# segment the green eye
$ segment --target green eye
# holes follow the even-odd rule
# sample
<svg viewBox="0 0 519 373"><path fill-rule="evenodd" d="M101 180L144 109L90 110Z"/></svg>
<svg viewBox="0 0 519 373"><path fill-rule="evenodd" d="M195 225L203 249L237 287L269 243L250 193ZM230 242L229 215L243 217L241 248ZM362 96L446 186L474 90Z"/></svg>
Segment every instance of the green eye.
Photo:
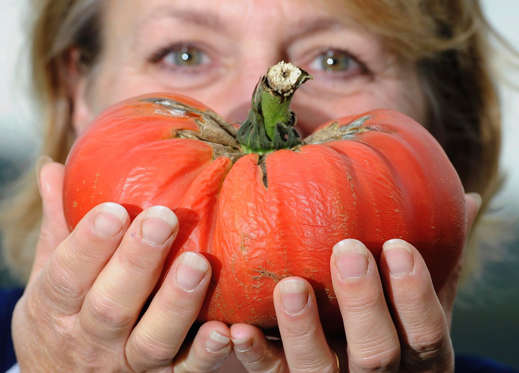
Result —
<svg viewBox="0 0 519 373"><path fill-rule="evenodd" d="M311 68L318 70L333 72L344 72L353 68L358 67L358 63L353 59L351 55L344 51L336 50L329 50L317 56L311 64Z"/></svg>
<svg viewBox="0 0 519 373"><path fill-rule="evenodd" d="M198 48L190 46L178 46L180 47L171 48L165 57L164 61L169 64L182 67L194 67L199 66L208 62L209 60L208 56Z"/></svg>

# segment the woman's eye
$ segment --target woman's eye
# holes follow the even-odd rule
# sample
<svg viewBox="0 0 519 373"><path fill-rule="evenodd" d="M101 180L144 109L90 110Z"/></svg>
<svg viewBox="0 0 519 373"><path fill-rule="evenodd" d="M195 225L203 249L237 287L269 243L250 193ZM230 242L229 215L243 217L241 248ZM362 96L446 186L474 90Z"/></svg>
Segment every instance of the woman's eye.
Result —
<svg viewBox="0 0 519 373"><path fill-rule="evenodd" d="M153 58L156 62L160 61L166 65L175 68L183 67L192 68L207 64L210 62L209 56L200 49L194 46L186 45L173 45L162 50Z"/></svg>
<svg viewBox="0 0 519 373"><path fill-rule="evenodd" d="M333 50L328 50L318 55L310 64L310 68L313 70L328 72L344 73L351 72L352 69L354 73L355 72L363 70L361 64L356 61L350 54L344 51L331 49Z"/></svg>
<svg viewBox="0 0 519 373"><path fill-rule="evenodd" d="M204 87L210 82L214 82L218 76L218 68L219 54L211 45L207 45L202 42L182 42L166 44L161 48L157 48L146 60L154 75L155 73L162 84L175 89L192 89L196 87Z"/></svg>

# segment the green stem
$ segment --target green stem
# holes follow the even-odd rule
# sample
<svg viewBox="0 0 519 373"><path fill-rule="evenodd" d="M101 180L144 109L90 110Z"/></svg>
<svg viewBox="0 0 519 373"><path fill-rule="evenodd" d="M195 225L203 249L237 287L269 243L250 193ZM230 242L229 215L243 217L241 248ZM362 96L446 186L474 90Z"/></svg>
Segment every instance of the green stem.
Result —
<svg viewBox="0 0 519 373"><path fill-rule="evenodd" d="M266 75L261 78L254 91L252 98L252 105L248 117L241 126L237 134L237 138L244 152L263 154L279 149L291 148L302 143L301 137L295 128L296 119L295 115L290 109L290 103L296 89L305 82L311 78L309 74L290 63L281 62L269 68Z"/></svg>

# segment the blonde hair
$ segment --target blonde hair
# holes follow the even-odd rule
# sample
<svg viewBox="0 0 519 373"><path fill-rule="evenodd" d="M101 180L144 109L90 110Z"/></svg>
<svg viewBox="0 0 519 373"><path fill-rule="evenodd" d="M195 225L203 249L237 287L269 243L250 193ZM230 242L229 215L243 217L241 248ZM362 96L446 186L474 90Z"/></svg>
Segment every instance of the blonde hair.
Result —
<svg viewBox="0 0 519 373"><path fill-rule="evenodd" d="M443 146L461 177L467 192L476 192L482 195L484 208L488 204L498 185L498 161L501 141L500 114L498 99L487 58L489 49L488 37L494 33L483 16L479 3L473 0L428 0L418 1L396 0L371 0L368 7L363 0L349 0L344 3L361 24L382 37L395 54L416 66L427 99L428 117L426 125ZM36 97L41 106L44 129L41 153L63 163L74 139L71 123L72 103L67 87L66 67L71 49L76 48L80 54L80 63L86 70L95 65L97 56L101 50L101 0L38 0L33 2L36 16L32 33L32 72ZM42 214L41 205L34 170L30 170L17 182L14 195L4 206L1 224L4 234L5 260L13 271L22 279L28 278ZM470 257L477 257L476 253L470 252Z"/></svg>
<svg viewBox="0 0 519 373"><path fill-rule="evenodd" d="M66 82L66 65L70 48L74 46L80 47L83 51L80 62L84 66L92 65L100 48L99 25L101 1L95 0L34 0L31 5L35 16L31 36L30 64L35 100L39 105L41 122L43 127L40 154L46 155L59 162L64 163L75 136L71 125L72 103ZM28 279L34 255L42 214L42 207L37 182L36 165L10 186L11 197L3 203L0 218L0 228L3 234L3 259L15 277L24 282Z"/></svg>

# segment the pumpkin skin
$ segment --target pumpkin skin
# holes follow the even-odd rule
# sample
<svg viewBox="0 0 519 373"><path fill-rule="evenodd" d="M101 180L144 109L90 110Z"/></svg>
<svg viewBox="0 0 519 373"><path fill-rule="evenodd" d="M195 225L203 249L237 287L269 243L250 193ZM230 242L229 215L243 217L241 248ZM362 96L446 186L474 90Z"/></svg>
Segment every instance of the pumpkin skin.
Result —
<svg viewBox="0 0 519 373"><path fill-rule="evenodd" d="M459 177L439 144L422 126L403 114L389 110L378 110L325 123L299 146L266 154L241 154L239 149L230 139L236 126L225 127L228 137L215 136L208 123L221 120L210 109L193 99L180 95L161 93L129 99L106 110L75 143L66 162L64 190L64 212L71 230L93 206L106 201L118 202L127 209L132 219L144 209L153 205L169 206L177 215L180 223L179 233L172 247L165 270L182 251L196 251L205 255L212 265L213 275L209 292L198 319L203 320L220 320L229 324L243 322L266 328L277 326L272 297L276 282L287 276L302 276L315 288L320 314L327 332L342 330L342 321L333 290L329 267L332 246L342 239L354 238L364 242L378 260L383 242L393 238L401 238L415 245L424 257L431 274L436 290L440 290L459 259L466 234L464 192Z"/></svg>

